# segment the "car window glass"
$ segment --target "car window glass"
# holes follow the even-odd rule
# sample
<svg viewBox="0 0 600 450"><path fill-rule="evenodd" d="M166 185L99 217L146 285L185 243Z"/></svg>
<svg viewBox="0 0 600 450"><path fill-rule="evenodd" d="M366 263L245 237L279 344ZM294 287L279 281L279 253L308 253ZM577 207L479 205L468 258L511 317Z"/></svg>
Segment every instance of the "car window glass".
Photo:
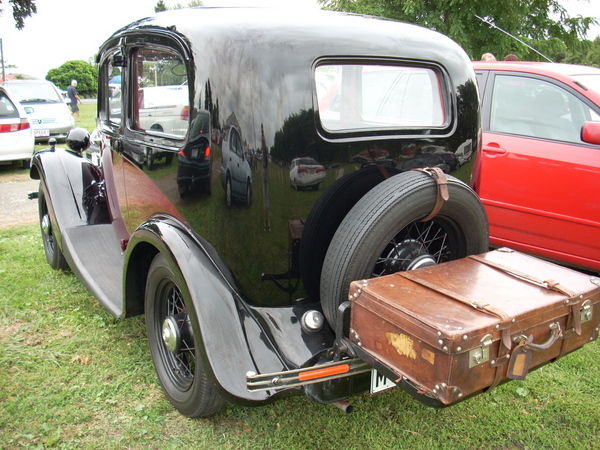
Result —
<svg viewBox="0 0 600 450"><path fill-rule="evenodd" d="M132 85L131 90L134 98L132 104L132 127L137 130L170 135L181 138L186 135L189 124L189 102L187 78L185 67L179 55L167 51L146 49L139 49L134 52L132 65L133 69Z"/></svg>
<svg viewBox="0 0 600 450"><path fill-rule="evenodd" d="M107 78L106 76L107 85L104 92L108 93L109 100L108 105L108 119L115 124L121 123L121 112L122 104L121 106L122 92L122 69L112 64L112 60L107 66Z"/></svg>
<svg viewBox="0 0 600 450"><path fill-rule="evenodd" d="M504 75L495 76L490 122L490 131L501 132L554 140L581 143L580 134L584 122L598 119L598 115L582 101L566 90L549 82L539 79L520 76Z"/></svg>
<svg viewBox="0 0 600 450"><path fill-rule="evenodd" d="M19 116L18 111L14 105L10 100L4 93L0 92L0 119L13 118L18 118Z"/></svg>
<svg viewBox="0 0 600 450"><path fill-rule="evenodd" d="M339 64L318 66L315 71L315 82L318 102L319 116L323 127L330 131L401 128L427 128L444 126L445 120L445 108L440 78L434 70L428 68L395 66Z"/></svg>
<svg viewBox="0 0 600 450"><path fill-rule="evenodd" d="M11 85L11 91L21 104L46 103L64 103L62 98L54 86L54 85L48 82L32 82L30 83L20 83Z"/></svg>

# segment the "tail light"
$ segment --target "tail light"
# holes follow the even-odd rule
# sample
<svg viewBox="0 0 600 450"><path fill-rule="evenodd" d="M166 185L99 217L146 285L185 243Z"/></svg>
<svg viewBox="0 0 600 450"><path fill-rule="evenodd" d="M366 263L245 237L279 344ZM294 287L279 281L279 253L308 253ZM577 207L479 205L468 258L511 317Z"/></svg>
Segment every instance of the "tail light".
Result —
<svg viewBox="0 0 600 450"><path fill-rule="evenodd" d="M308 173L308 169L304 167L299 167L298 169L298 173Z"/></svg>
<svg viewBox="0 0 600 450"><path fill-rule="evenodd" d="M21 119L19 120L21 121L10 124L4 124L0 125L0 133L14 132L28 129L30 128L30 124L28 120L26 119Z"/></svg>
<svg viewBox="0 0 600 450"><path fill-rule="evenodd" d="M205 149L204 154L205 159L206 159L210 158L211 154L211 150L210 146L207 145Z"/></svg>
<svg viewBox="0 0 600 450"><path fill-rule="evenodd" d="M325 168L323 167L319 168L317 168L316 171L316 173L320 173L325 171Z"/></svg>
<svg viewBox="0 0 600 450"><path fill-rule="evenodd" d="M183 107L181 111L180 118L182 120L188 120L189 118L189 105L188 107L187 105Z"/></svg>

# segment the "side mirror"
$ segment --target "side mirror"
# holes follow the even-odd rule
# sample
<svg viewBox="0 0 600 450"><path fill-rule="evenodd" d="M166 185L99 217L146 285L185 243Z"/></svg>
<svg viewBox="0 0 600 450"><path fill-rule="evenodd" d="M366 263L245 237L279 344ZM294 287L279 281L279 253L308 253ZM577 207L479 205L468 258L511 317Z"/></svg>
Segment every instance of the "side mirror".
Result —
<svg viewBox="0 0 600 450"><path fill-rule="evenodd" d="M584 142L595 145L600 145L600 121L589 121L584 123L581 133L581 138Z"/></svg>

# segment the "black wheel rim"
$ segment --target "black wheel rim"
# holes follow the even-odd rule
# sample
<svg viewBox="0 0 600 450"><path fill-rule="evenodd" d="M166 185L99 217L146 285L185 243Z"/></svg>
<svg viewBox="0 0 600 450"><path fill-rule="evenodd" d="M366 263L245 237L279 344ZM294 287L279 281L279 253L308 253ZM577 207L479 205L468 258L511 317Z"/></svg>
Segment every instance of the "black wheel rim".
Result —
<svg viewBox="0 0 600 450"><path fill-rule="evenodd" d="M377 259L371 275L373 278L398 272L440 263L454 259L464 252L464 241L451 223L445 221L431 220L427 222L412 222L398 232L388 243Z"/></svg>
<svg viewBox="0 0 600 450"><path fill-rule="evenodd" d="M179 344L174 352L170 350L163 339L159 339L158 354L166 375L174 387L181 391L187 391L193 384L196 365L196 356L193 332L189 316L180 289L170 280L164 280L157 289L157 312L154 325L156 336L163 336L163 326L168 319L177 323Z"/></svg>

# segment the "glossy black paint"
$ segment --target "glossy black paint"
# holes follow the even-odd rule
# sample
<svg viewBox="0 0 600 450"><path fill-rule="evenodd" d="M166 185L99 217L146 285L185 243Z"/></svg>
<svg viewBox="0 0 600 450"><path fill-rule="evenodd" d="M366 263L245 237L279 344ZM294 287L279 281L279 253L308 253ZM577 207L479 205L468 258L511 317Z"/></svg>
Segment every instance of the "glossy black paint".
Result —
<svg viewBox="0 0 600 450"><path fill-rule="evenodd" d="M36 157L33 170L47 187L60 232L75 227L109 222L115 239L109 245L125 250L113 263L122 281L122 294L112 295L93 278L82 264L76 247L61 241L70 266L117 318L142 314L146 275L154 254L164 253L194 303L201 332L203 359L210 371L209 375L230 403L261 404L286 395L306 393L313 401L332 402L368 389L366 376L343 379L335 384L249 394L245 382L245 372L269 373L301 367L334 345L335 335L327 323L321 332L307 333L299 324L304 311L320 308L319 298L308 298L298 271L299 252L297 224L303 222L320 196L339 178L377 164L395 174L406 160L416 160L429 152L441 154L440 161L461 159L460 164L446 164L450 170L466 162L479 145L480 133L478 95L470 62L464 52L448 38L425 29L385 20L327 12L305 15L254 9L199 9L162 13L119 30L100 49L98 60L100 65L98 115L102 167L98 177L75 176L90 164L80 156L62 151ZM407 127L337 133L323 127L316 104L315 67L343 63L378 65L397 64L431 69L439 78L446 109L443 125L431 128ZM175 52L184 64L189 92L189 127L185 137L137 129L131 116L138 82L133 76L132 55L138 49ZM316 189L296 191L290 187L289 165L295 157L312 157L326 168L326 176ZM122 69L121 100L115 109L110 68ZM103 212L84 207L87 192L96 199L104 198ZM242 149L231 145L237 132ZM153 160L149 171L148 155L160 156ZM121 120L112 120L117 110ZM208 143L211 152L202 154ZM60 180L67 175L69 184Z"/></svg>

